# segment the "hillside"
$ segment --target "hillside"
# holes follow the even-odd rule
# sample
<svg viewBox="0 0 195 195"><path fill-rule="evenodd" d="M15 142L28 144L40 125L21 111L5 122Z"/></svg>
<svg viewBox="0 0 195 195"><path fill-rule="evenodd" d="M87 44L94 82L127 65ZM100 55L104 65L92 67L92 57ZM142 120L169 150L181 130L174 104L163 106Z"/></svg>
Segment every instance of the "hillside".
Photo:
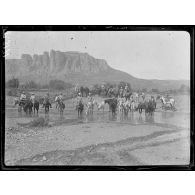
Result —
<svg viewBox="0 0 195 195"><path fill-rule="evenodd" d="M131 83L132 87L135 89L140 89L147 88L149 89L156 88L160 90L172 89L176 89L180 88L181 84L189 85L189 81L175 80L151 80L139 79L132 76L124 72L114 69L109 66L105 60L101 59L97 59L93 57L86 53L74 52L64 52L51 50L50 52L45 52L41 55L34 54L33 56L27 54L23 54L20 59L6 59L5 64L5 75L6 81L14 77L19 78L20 82L24 82L32 80L39 83L46 84L50 80L56 79L61 80L75 84L85 85L89 86L97 83L110 82L119 83L117 82L123 81Z"/></svg>

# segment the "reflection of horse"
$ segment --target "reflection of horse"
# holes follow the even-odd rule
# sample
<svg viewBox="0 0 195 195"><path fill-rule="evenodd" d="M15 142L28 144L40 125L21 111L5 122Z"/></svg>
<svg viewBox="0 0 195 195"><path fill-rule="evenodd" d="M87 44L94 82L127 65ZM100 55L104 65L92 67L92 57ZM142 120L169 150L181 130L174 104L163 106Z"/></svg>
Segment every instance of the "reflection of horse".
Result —
<svg viewBox="0 0 195 195"><path fill-rule="evenodd" d="M82 114L84 109L84 105L81 100L80 102L79 100L78 106L77 104L76 109L78 112L78 117L82 117Z"/></svg>
<svg viewBox="0 0 195 195"><path fill-rule="evenodd" d="M168 100L166 100L162 95L160 98L162 105L162 109L167 110L171 110L175 111L176 110L175 107L175 100L172 98L171 98Z"/></svg>

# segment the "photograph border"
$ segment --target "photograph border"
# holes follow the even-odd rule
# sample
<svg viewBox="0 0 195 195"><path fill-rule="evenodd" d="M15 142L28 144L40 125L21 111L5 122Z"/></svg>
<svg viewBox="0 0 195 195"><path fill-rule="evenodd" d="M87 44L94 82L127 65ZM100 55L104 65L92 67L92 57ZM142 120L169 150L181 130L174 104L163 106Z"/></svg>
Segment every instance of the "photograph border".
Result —
<svg viewBox="0 0 195 195"><path fill-rule="evenodd" d="M194 113L194 96L195 98L194 89L194 83L195 85L194 76L194 26L190 25L136 25L74 25L68 25L64 26L58 25L7 25L9 26L3 25L5 26L1 26L0 38L1 62L1 120L0 143L0 169L6 171L18 171L16 170L25 171L57 171L61 170L66 171L138 171L136 170L143 171L179 171L194 170L194 120L195 122ZM185 31L189 33L190 37L190 164L185 166L183 165L164 165L132 166L80 166L82 165L74 166L41 166L9 166L5 165L4 161L5 151L5 33L8 31Z"/></svg>

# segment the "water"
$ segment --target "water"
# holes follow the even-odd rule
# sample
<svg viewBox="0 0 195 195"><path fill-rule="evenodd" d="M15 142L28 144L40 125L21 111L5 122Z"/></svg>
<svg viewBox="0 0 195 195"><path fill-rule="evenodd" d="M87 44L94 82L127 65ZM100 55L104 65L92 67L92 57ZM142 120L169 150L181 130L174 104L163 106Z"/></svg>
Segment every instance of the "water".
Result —
<svg viewBox="0 0 195 195"><path fill-rule="evenodd" d="M141 115L137 112L129 113L127 118L123 116L118 113L114 116L109 112L107 107L105 112L99 111L95 108L93 115L86 116L85 111L82 118L78 118L77 113L73 105L66 104L66 108L62 117L55 108L55 106L51 109L49 115L45 116L43 108L40 109L39 113L39 117L46 117L51 123L60 124L69 124L81 122L84 123L99 123L103 122L122 123L127 123L133 125L154 124L158 123L165 124L169 124L181 127L188 128L190 127L190 109L189 96L179 96L175 97L176 101L176 105L177 111L173 112L174 111L164 111L160 108L161 104L160 102L157 102L157 110L153 116L145 116L144 110ZM27 116L23 113L18 113L17 108L10 107L6 109L6 118L13 119L11 118L26 119L30 119L38 116L31 117Z"/></svg>

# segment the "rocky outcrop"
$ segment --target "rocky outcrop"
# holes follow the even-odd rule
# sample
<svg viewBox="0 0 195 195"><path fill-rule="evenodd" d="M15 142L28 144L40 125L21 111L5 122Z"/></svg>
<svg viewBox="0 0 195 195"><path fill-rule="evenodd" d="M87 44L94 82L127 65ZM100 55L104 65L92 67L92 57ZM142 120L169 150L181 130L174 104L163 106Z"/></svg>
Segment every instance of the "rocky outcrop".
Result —
<svg viewBox="0 0 195 195"><path fill-rule="evenodd" d="M45 52L41 55L35 54L32 56L28 54L22 54L21 59L17 59L17 64L21 64L25 65L26 72L30 71L35 71L35 72L40 69L43 69L43 71L47 69L48 72L52 74L55 73L65 74L70 73L76 73L83 72L83 70L86 74L89 73L98 73L109 69L109 67L106 62L105 60L97 59L91 56L86 53L72 52L63 52L51 50L49 55L49 52ZM12 64L16 64L15 60L9 60L6 60L6 65L10 66Z"/></svg>
<svg viewBox="0 0 195 195"><path fill-rule="evenodd" d="M32 80L38 83L47 84L51 80L58 79L56 80L61 80L75 84L91 85L104 82L118 82L123 81L131 83L132 87L135 89L149 88L170 89L179 88L181 84L186 84L186 82L180 81L167 81L150 80L138 79L124 72L117 70L113 69L109 66L105 60L101 59L97 59L93 57L86 53L74 52L75 51L65 52L51 50L50 52L45 52L41 55L35 54L32 56L28 54L23 54L20 59L5 59L5 69L6 73L5 75L6 81L14 77L19 79L21 83Z"/></svg>

